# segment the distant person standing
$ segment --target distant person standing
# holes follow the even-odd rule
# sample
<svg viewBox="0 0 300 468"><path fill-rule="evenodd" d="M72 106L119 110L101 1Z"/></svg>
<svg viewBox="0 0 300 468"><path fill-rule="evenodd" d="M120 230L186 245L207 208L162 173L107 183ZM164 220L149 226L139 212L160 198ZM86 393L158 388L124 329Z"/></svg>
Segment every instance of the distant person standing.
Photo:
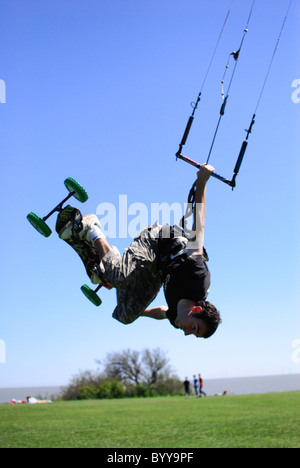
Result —
<svg viewBox="0 0 300 468"><path fill-rule="evenodd" d="M199 375L199 397L206 396L207 396L205 392L203 390L204 383L202 378L200 373Z"/></svg>
<svg viewBox="0 0 300 468"><path fill-rule="evenodd" d="M194 380L193 381L195 395L198 397L199 395L199 380L196 376L195 374L193 377Z"/></svg>
<svg viewBox="0 0 300 468"><path fill-rule="evenodd" d="M190 396L190 382L187 377L186 378L183 384L184 384L185 395L188 399Z"/></svg>

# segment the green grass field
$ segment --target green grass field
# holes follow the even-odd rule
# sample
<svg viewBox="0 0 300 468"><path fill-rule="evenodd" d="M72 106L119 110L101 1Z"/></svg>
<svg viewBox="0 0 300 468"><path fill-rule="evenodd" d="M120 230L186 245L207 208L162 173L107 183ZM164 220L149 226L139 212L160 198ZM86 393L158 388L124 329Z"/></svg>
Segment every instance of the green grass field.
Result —
<svg viewBox="0 0 300 468"><path fill-rule="evenodd" d="M201 399L178 397L159 397L161 398L58 402L47 405L22 405L18 406L0 405L0 448L77 448L81 447L100 448L204 448L235 447L300 448L300 391L287 393L222 397L210 397Z"/></svg>

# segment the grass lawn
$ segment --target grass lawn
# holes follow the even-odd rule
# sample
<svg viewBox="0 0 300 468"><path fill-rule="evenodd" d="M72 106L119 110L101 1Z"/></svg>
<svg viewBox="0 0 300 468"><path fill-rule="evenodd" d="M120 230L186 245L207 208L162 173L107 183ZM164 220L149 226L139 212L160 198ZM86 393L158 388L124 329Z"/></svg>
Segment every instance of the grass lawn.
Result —
<svg viewBox="0 0 300 468"><path fill-rule="evenodd" d="M210 397L201 399L180 397L163 397L159 398L58 402L47 405L0 405L0 448L77 448L81 447L98 448L206 448L231 447L300 448L300 391L274 394L221 397Z"/></svg>

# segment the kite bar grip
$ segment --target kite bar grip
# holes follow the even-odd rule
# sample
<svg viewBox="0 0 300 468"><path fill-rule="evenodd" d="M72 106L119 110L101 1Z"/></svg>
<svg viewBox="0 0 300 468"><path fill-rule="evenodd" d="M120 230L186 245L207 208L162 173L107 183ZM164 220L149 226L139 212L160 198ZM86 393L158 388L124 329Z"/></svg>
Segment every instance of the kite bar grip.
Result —
<svg viewBox="0 0 300 468"><path fill-rule="evenodd" d="M240 167L242 163L244 157L248 144L249 143L245 140L242 145L238 159L234 170L234 173L237 174L239 173Z"/></svg>
<svg viewBox="0 0 300 468"><path fill-rule="evenodd" d="M180 154L177 154L177 158L178 158L199 169L201 168L201 164L197 163L197 162L187 157ZM211 177L215 178L223 182L232 187L235 187L232 185L232 181L230 181L222 176L214 172L211 175Z"/></svg>
<svg viewBox="0 0 300 468"><path fill-rule="evenodd" d="M192 125L194 118L193 116L190 116L184 133L181 143L181 146L185 145L186 142Z"/></svg>
<svg viewBox="0 0 300 468"><path fill-rule="evenodd" d="M199 169L200 169L201 165L197 162L187 157L177 153L177 158L178 158Z"/></svg>

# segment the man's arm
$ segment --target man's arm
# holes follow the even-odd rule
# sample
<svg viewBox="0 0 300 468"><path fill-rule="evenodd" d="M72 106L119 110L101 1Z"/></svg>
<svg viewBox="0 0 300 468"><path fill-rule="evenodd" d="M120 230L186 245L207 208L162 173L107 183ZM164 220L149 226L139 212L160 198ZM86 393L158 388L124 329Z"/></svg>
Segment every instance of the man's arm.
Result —
<svg viewBox="0 0 300 468"><path fill-rule="evenodd" d="M198 173L198 177L196 187L195 203L194 218L193 230L195 234L195 241L190 243L189 248L194 250L193 254L203 254L204 237L205 221L206 197L206 184L215 168L209 165L203 165Z"/></svg>
<svg viewBox="0 0 300 468"><path fill-rule="evenodd" d="M145 310L143 314L140 315L140 316L152 318L158 320L166 319L167 318L166 313L168 311L168 307L164 306L160 306L162 307L153 308Z"/></svg>

